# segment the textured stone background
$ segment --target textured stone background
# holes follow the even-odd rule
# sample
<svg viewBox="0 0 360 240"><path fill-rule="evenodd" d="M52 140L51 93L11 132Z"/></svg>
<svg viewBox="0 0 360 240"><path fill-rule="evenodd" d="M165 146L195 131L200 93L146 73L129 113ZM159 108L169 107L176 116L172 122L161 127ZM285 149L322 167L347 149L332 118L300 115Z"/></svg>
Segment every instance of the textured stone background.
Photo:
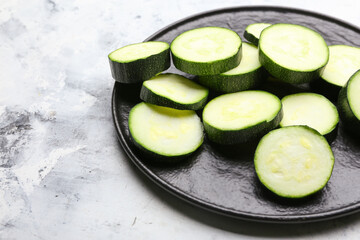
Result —
<svg viewBox="0 0 360 240"><path fill-rule="evenodd" d="M166 193L151 183L128 161L117 141L110 111L110 102L113 83L108 65L107 54L118 47L143 40L161 28L184 17L207 10L232 6L251 5L274 5L296 7L324 13L347 21L360 27L359 2L355 0L331 1L287 1L263 0L183 1L138 0L98 1L42 0L22 1L0 1L0 239L207 239L263 238L267 236L275 238L322 239L357 239L360 234L360 215L356 214L348 217L326 222L288 226L242 222L209 213L191 206Z"/></svg>

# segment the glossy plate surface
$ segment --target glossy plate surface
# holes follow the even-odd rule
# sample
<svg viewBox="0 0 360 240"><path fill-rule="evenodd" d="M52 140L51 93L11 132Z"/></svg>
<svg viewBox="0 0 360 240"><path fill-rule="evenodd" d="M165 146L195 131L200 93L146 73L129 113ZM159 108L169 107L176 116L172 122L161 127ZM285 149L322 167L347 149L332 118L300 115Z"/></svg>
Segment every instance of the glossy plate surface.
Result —
<svg viewBox="0 0 360 240"><path fill-rule="evenodd" d="M152 163L131 142L128 129L128 114L131 108L139 102L140 85L128 85L115 83L112 99L112 109L114 121L120 143L131 160L140 170L152 180L166 190L184 200L203 208L222 214L234 217L253 221L291 223L317 221L343 216L358 211L360 207L360 188L356 186L360 181L360 140L345 133L340 122L337 136L331 145L335 156L335 164L332 176L326 187L318 193L305 199L297 200L288 200L277 197L261 185L254 170L253 157L256 144L234 147L220 147L210 143L206 138L202 147L185 161L173 166L166 166ZM281 22L300 24L316 30L323 36L329 45L338 44L345 44L355 46L360 46L360 29L336 19L319 14L301 10L275 7L259 7L241 7L224 9L208 12L184 19L168 26L153 35L146 40L171 42L178 34L190 29L206 26L218 26L230 28L242 36L246 26L251 23L258 22L276 23ZM167 72L178 72L172 66Z"/></svg>

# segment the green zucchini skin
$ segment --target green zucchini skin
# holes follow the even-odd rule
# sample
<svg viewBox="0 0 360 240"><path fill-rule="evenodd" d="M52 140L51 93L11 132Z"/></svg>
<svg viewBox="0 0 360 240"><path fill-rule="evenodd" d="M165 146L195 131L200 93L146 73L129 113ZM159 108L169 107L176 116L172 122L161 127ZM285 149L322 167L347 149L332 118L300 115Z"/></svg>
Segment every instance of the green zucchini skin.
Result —
<svg viewBox="0 0 360 240"><path fill-rule="evenodd" d="M329 48L330 58L329 56L329 61L323 72L321 74L320 78L316 81L314 81L314 89L319 92L335 101L336 101L340 91L345 86L347 82L358 69L360 69L360 48L354 46L342 45L330 45ZM338 63L345 62L345 65L339 64ZM327 68L331 69L333 70L328 70Z"/></svg>
<svg viewBox="0 0 360 240"><path fill-rule="evenodd" d="M208 62L195 62L187 60L185 60L173 54L172 55L173 64L174 64L176 68L184 72L195 75L213 75L228 71L229 70L239 65L242 57L242 43L237 53L229 58L216 61Z"/></svg>
<svg viewBox="0 0 360 240"><path fill-rule="evenodd" d="M259 142L254 155L255 171L262 185L272 192L278 196L290 199L298 199L307 197L312 195L320 191L325 187L328 182L324 182L324 184L317 189L314 190L303 195L296 196L285 194L280 193L267 184L262 178L259 174L259 171L257 161L259 153L260 146L261 146L267 136L266 134ZM325 143L327 139L316 130L307 126L297 125L299 126L289 126L275 130L273 131L277 131L281 129L292 128L302 128L307 130L311 132L319 137L324 139ZM329 180L333 171L333 170L335 159L332 151L330 145L327 145L332 155L331 159L332 163L331 172L328 180ZM267 133L271 135L272 132Z"/></svg>
<svg viewBox="0 0 360 240"><path fill-rule="evenodd" d="M259 36L253 34L254 32L255 31L251 31L253 26L255 25L257 26L262 25L263 27L262 31L263 30L267 27L272 25L268 23L253 23L249 25L248 25L245 30L243 35L245 39L256 46L258 46L259 40ZM266 27L263 26L266 25Z"/></svg>
<svg viewBox="0 0 360 240"><path fill-rule="evenodd" d="M265 28L261 33L259 40L259 60L263 67L273 76L285 82L296 84L309 83L318 78L325 67L329 60L329 49L325 41L321 35L315 31L304 26L293 24L277 23ZM301 70L296 67L292 66L292 63L285 63L285 62L273 60L272 57L277 58L271 51L277 51L275 47L279 47L279 44L290 44L293 42L289 41L285 43L281 42L282 41L273 37L280 33L278 32L282 29L282 34L287 33L291 35L293 30L297 35L294 42L298 40L304 40L300 38L306 35L305 43L309 44L312 42L317 45L311 45L311 49L317 49L321 52L316 56L320 57L314 65ZM310 59L308 52L312 50L308 49L306 59L308 62ZM273 44L271 49L269 49L270 43ZM282 53L285 57L287 55ZM285 30L290 32L288 33Z"/></svg>
<svg viewBox="0 0 360 240"><path fill-rule="evenodd" d="M282 108L277 114L270 122L264 121L262 122L244 129L236 130L222 130L215 127L209 124L204 120L203 121L204 127L208 137L210 140L218 144L231 145L248 142L264 135L278 126L283 117L283 112Z"/></svg>
<svg viewBox="0 0 360 240"><path fill-rule="evenodd" d="M344 128L349 132L356 135L360 136L360 119L357 118L353 112L350 106L347 91L348 93L348 89L349 81L350 83L352 76L350 79L344 87L340 90L338 100L338 106L339 114L341 119L344 123ZM353 76L356 74L360 74L360 70L353 75Z"/></svg>
<svg viewBox="0 0 360 240"><path fill-rule="evenodd" d="M132 129L134 129L133 122L134 115L132 114L137 110L135 109L141 106L141 104L148 104L143 102L139 103L133 107L132 108L129 113L128 118L128 128L130 140L134 145L136 147L140 150L141 154L142 152L148 161L152 162L165 163L173 164L171 163L176 163L191 155L195 152L202 146L204 139L204 128L202 123L201 125L201 121L199 117L199 120L201 131L201 138L200 140L194 148L189 151L185 152L181 154L174 155L166 154L162 154L150 149L143 145L139 139L138 140L134 137L132 133ZM148 119L144 119L145 122Z"/></svg>
<svg viewBox="0 0 360 240"><path fill-rule="evenodd" d="M266 71L261 67L257 69L257 70L243 74L237 75L223 75L225 74L214 75L198 76L199 83L213 90L220 92L226 93L230 93L252 89L256 88L261 85L262 81L266 75Z"/></svg>
<svg viewBox="0 0 360 240"><path fill-rule="evenodd" d="M197 152L200 148L202 144L202 143L199 145L195 151L187 153L182 155L172 156L166 156L158 154L145 148L134 139L130 133L130 139L133 144L144 154L146 160L147 160L152 163L166 164L171 165L176 164L180 162L186 161L186 159Z"/></svg>
<svg viewBox="0 0 360 240"><path fill-rule="evenodd" d="M177 109L182 110L198 110L203 109L207 102L208 93L201 101L191 104L182 104L165 97L157 94L146 87L143 84L140 93L140 97L143 101L154 104L155 105L163 106Z"/></svg>
<svg viewBox="0 0 360 240"><path fill-rule="evenodd" d="M320 78L313 82L313 88L317 91L331 99L331 100L336 101L338 96L341 89L346 86L346 82L338 81L339 79L344 80L349 80L352 76L360 67L360 48L352 46L344 45L331 45L329 47L330 57L327 66L331 69L333 68L332 72L337 73L337 74L342 73L343 75L335 78L329 73L325 67L324 71L321 75ZM347 65L346 66L347 69L342 69L346 65L342 66L342 65L339 66L335 63L338 61L354 61L353 64ZM350 73L353 72L353 74Z"/></svg>
<svg viewBox="0 0 360 240"><path fill-rule="evenodd" d="M285 82L293 84L299 84L312 82L314 80L319 78L320 76L321 71L324 69L325 65L322 67L313 71L306 72L302 72L288 69L280 66L272 60L259 48L259 60L263 67L273 76Z"/></svg>
<svg viewBox="0 0 360 240"><path fill-rule="evenodd" d="M337 134L339 118L337 109L335 105L322 95L309 92L302 92L304 93L299 93L288 95L284 97L281 99L284 110L285 111L285 116L283 120L288 121L289 121L288 115L286 116L289 112L289 108L296 109L301 106L302 101L301 97L312 97L311 102L317 107L315 98L317 99L321 99L322 102L327 104L330 109L331 107L333 116L330 116L326 118L323 118L324 122L327 119L332 119L335 120L331 122L331 125L326 124L327 127L328 125L328 129L321 131L315 128L315 127L308 123L304 122L301 123L297 122L296 125L293 121L291 124L291 121L286 123L281 122L279 127L285 127L297 125L307 125L311 128L313 128L317 131L318 131L327 139L329 143L333 141L336 138ZM287 100L289 99L293 99L294 97L297 98L297 104L301 104L299 105L292 105L291 107L287 105ZM317 109L320 110L323 106L322 107L318 106ZM310 104L307 104L307 108L308 106ZM310 118L313 116L309 116Z"/></svg>
<svg viewBox="0 0 360 240"><path fill-rule="evenodd" d="M170 48L169 48L157 54L148 57L144 59L140 59L130 62L124 63L113 61L109 58L110 67L112 76L114 80L123 83L135 83L142 82L151 78L164 71L170 67Z"/></svg>
<svg viewBox="0 0 360 240"><path fill-rule="evenodd" d="M243 36L244 34L244 38L256 46L258 46L259 39L249 32L245 30Z"/></svg>

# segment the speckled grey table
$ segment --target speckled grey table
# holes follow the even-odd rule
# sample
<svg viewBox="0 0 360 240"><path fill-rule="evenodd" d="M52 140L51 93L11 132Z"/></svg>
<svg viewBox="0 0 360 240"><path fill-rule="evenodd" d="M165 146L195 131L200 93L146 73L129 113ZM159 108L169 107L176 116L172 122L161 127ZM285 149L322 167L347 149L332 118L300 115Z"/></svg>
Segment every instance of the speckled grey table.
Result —
<svg viewBox="0 0 360 240"><path fill-rule="evenodd" d="M250 223L219 216L191 206L163 191L141 174L128 160L117 141L110 110L110 101L113 84L106 55L118 47L143 40L161 28L181 18L210 9L234 6L239 6L240 1L192 1L188 0L178 1L141 0L127 1L56 1L48 0L18 1L14 0L0 2L0 239L229 239L250 238L349 239L358 239L360 235L360 215L356 214L344 218L318 223L295 225L281 225ZM360 27L359 3L355 0L331 1L248 1L241 1L242 5L264 4L296 7L321 12L347 21Z"/></svg>

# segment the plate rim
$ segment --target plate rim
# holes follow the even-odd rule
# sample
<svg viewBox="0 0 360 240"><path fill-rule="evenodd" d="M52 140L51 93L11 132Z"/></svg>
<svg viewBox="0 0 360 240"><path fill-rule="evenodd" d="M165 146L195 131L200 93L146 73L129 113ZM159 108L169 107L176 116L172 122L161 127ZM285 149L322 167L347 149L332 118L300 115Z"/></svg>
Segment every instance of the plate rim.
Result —
<svg viewBox="0 0 360 240"><path fill-rule="evenodd" d="M130 160L143 174L149 178L158 186L174 196L192 205L217 214L243 220L255 222L274 223L299 223L323 221L341 217L355 213L360 211L360 201L352 205L323 212L311 214L298 215L286 215L262 214L258 214L230 209L231 208L222 207L204 200L190 195L162 179L152 171L136 156L134 154L127 143L125 138L121 131L119 120L116 113L116 98L118 86L121 83L115 82L112 93L111 105L111 109L113 121L116 131L118 140ZM144 40L144 42L148 41L157 36L162 34L170 28L172 28L185 22L210 15L232 11L284 11L306 15L309 15L330 21L345 27L359 33L360 35L360 28L343 20L321 13L297 8L267 5L256 5L252 6L238 6L215 9L194 14L176 21L162 28Z"/></svg>

